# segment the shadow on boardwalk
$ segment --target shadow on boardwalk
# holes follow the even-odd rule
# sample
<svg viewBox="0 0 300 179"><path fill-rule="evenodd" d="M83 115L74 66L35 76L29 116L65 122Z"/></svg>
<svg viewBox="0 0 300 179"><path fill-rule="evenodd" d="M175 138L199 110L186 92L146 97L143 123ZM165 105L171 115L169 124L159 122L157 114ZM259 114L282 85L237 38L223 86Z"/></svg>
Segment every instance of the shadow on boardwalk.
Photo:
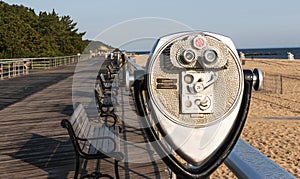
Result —
<svg viewBox="0 0 300 179"><path fill-rule="evenodd" d="M5 79L0 81L0 110L25 98L54 84L73 75L74 71L75 65L69 65L67 66L63 66L55 69L47 70L37 70L32 72L28 75L13 78L9 79Z"/></svg>
<svg viewBox="0 0 300 179"><path fill-rule="evenodd" d="M20 150L15 153L10 154L10 156L16 159L22 160L22 161L39 168L48 173L48 178L68 178L69 171L72 171L74 168L73 159L74 154L72 155L68 155L73 153L73 148L70 142L62 142L46 136L42 136L38 134L32 134L32 137L22 146Z"/></svg>
<svg viewBox="0 0 300 179"><path fill-rule="evenodd" d="M0 178L73 178L75 165L75 158L73 146L69 141L67 131L60 126L60 120L69 118L73 111L72 100L72 85L75 66L67 66L62 68L33 73L29 76L19 77L11 79L0 81L1 92L0 97L1 106L0 115ZM127 161L123 161L119 163L120 178L168 178L166 167L161 160L150 162L131 163ZM81 173L91 172L101 164L101 172L114 176L113 163L112 158L99 161L84 162L80 172ZM119 138L133 142L140 142L144 143L146 139L142 130L121 124L123 128ZM138 149L127 145L120 146L128 157L141 158ZM127 114L123 116L125 121L130 120L138 122L137 118L131 114ZM147 147L142 149L150 158L153 153L152 149ZM129 105L123 111L128 111ZM24 91L26 87L28 91Z"/></svg>

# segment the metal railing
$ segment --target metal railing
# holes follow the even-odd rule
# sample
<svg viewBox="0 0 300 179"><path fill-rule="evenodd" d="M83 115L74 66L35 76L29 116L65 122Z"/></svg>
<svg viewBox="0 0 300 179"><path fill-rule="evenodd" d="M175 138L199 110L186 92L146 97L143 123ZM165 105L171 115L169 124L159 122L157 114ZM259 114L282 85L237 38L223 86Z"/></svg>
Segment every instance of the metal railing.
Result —
<svg viewBox="0 0 300 179"><path fill-rule="evenodd" d="M278 165L249 144L240 138L234 148L224 162L229 169L239 178L254 178L258 179L263 178L280 178L291 179L296 178ZM133 75L135 70L145 70L135 63L132 59L128 59L127 64L124 65L128 71L130 75Z"/></svg>
<svg viewBox="0 0 300 179"><path fill-rule="evenodd" d="M78 62L79 58L80 60L80 55L75 55L73 56L53 57L32 58L9 59L0 59L0 79L2 79L14 77L28 74L30 69L48 69L55 68L60 66Z"/></svg>
<svg viewBox="0 0 300 179"><path fill-rule="evenodd" d="M4 60L0 60L0 79L9 78L17 76L24 75L29 73L29 67L30 63L29 61L25 61L22 59L16 59L12 60L6 59Z"/></svg>
<svg viewBox="0 0 300 179"><path fill-rule="evenodd" d="M240 138L232 151L229 155L224 162L229 169L239 178L246 178L244 179L251 178L259 179L272 178L280 178L291 179L296 178L281 167L249 144Z"/></svg>

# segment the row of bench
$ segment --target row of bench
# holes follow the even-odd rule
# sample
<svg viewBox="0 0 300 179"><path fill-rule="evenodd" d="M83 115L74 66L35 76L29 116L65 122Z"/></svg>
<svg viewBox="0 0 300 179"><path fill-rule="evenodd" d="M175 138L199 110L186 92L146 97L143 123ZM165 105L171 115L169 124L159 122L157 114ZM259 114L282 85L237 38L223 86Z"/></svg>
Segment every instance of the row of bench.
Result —
<svg viewBox="0 0 300 179"><path fill-rule="evenodd" d="M80 159L82 158L88 160L95 159L114 158L114 163L115 177L119 179L118 162L123 160L124 156L120 151L120 140L119 136L120 128L118 125L118 117L115 113L115 107L118 103L116 96L118 92L118 83L113 83L119 69L113 63L109 63L106 67L106 71L99 71L97 78L97 82L94 90L96 103L99 114L97 121L90 121L83 105L79 104L75 109L73 115L68 119L61 120L61 125L68 130L68 133L73 144L75 151L76 165L74 178L78 178L80 168L81 164ZM80 178L99 178L101 177L114 178L107 174L103 174L99 171L95 171L87 174L81 174Z"/></svg>

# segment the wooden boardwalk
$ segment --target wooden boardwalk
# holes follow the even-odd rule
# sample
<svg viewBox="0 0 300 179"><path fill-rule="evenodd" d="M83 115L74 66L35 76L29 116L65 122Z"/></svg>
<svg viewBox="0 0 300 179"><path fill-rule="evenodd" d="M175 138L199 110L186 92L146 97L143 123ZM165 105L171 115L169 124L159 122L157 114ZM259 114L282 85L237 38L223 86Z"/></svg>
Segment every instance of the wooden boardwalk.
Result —
<svg viewBox="0 0 300 179"><path fill-rule="evenodd" d="M54 69L35 72L29 75L0 81L0 179L5 178L72 178L74 173L75 160L73 147L68 138L67 131L60 126L61 119L68 118L73 113L72 96L72 88L73 76L75 65L70 65ZM119 124L123 130L120 135L121 143L121 147L126 159L119 164L120 178L168 178L167 168L164 164L157 156L149 144L143 132L139 126L139 122L136 115L132 109L132 102L131 97L127 91L122 90L118 97L122 102L117 109L120 120ZM90 162L86 165L83 165L81 172L90 171L99 165L101 166L101 172L114 176L113 165L113 159L106 159L108 160ZM86 164L84 160L82 164Z"/></svg>

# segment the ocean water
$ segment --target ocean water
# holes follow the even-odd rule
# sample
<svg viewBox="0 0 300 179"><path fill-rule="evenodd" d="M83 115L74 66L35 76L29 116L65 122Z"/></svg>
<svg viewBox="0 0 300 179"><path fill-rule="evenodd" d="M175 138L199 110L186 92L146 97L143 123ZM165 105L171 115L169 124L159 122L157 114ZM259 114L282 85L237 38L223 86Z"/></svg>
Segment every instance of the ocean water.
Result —
<svg viewBox="0 0 300 179"><path fill-rule="evenodd" d="M244 53L246 58L266 58L283 59L288 59L288 52L291 52L294 56L295 59L300 59L300 48L259 48L255 49L237 49L238 53L242 52L243 53ZM131 51L129 53L144 54L148 54L151 52L147 51Z"/></svg>
<svg viewBox="0 0 300 179"><path fill-rule="evenodd" d="M288 52L291 52L294 56L295 59L300 59L300 48L262 48L258 49L238 49L237 48L238 52L242 52L244 53L246 58L266 58L283 59L288 59Z"/></svg>

